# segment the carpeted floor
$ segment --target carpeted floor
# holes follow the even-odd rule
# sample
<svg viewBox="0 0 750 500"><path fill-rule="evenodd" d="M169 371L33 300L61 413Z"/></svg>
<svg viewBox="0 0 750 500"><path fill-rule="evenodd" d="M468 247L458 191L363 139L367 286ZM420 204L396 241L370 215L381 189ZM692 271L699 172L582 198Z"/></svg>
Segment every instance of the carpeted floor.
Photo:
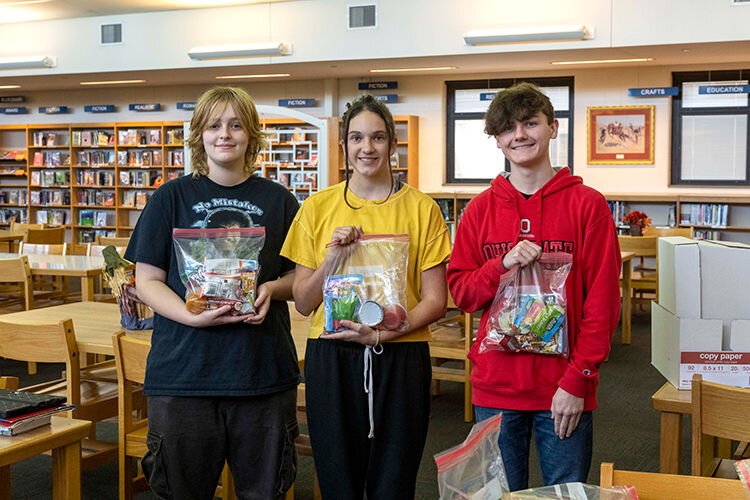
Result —
<svg viewBox="0 0 750 500"><path fill-rule="evenodd" d="M650 314L647 310L635 313L633 323L633 343L629 346L619 345L619 330L614 338L612 351L602 370L599 394L599 408L594 414L595 435L593 459L589 482L598 485L599 475L598 468L601 461L613 461L618 468L645 471L658 471L659 417L651 407L650 396L666 381L650 364ZM435 499L438 495L434 454L462 442L472 426L463 422L463 385L443 382L441 394L433 399L431 427L418 478L416 499ZM40 456L11 466L13 499L51 499L50 457ZM111 463L83 473L83 498L95 500L117 499L117 464ZM0 359L0 374L21 376L23 386L54 376L57 367L40 365L40 374L35 377L25 376L25 365ZM301 456L295 498L303 500L312 499L311 459ZM99 438L116 441L116 424L105 422L99 426ZM532 456L530 485L541 485L538 465ZM688 451L683 451L683 470L687 470L689 463ZM683 443L689 442L689 425L685 424ZM148 492L136 496L140 500L156 498Z"/></svg>

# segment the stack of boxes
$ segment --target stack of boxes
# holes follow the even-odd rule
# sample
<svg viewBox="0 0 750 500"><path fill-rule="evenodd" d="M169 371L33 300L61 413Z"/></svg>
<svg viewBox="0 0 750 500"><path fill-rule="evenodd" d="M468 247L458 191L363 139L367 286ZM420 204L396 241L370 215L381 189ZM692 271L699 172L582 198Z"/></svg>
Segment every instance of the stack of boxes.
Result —
<svg viewBox="0 0 750 500"><path fill-rule="evenodd" d="M652 303L652 363L677 389L689 389L693 374L700 373L705 380L741 387L750 387L750 246L738 243L697 241L681 237L659 238L658 263L659 303Z"/></svg>

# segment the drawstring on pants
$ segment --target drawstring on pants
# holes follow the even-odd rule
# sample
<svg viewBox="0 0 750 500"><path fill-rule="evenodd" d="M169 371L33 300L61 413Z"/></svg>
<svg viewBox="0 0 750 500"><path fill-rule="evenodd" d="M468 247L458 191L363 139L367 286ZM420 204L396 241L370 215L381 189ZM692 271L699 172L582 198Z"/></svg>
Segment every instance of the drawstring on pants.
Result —
<svg viewBox="0 0 750 500"><path fill-rule="evenodd" d="M368 394L368 409L370 428L368 436L370 439L374 438L374 397L372 373L372 353L379 355L383 352L383 345L378 343L374 346L365 345L364 360L364 389L366 394ZM379 351L376 347L380 347Z"/></svg>

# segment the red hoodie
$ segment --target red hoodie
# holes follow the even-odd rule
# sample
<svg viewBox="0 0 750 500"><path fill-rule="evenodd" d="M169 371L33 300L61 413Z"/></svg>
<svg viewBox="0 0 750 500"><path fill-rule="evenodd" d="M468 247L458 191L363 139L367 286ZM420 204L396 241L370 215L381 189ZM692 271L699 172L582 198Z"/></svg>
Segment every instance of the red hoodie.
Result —
<svg viewBox="0 0 750 500"><path fill-rule="evenodd" d="M609 351L611 339L618 321L620 306L619 276L621 265L618 241L611 213L603 196L595 190L583 185L581 177L571 175L569 168L563 168L528 200L502 175L494 179L490 188L473 199L464 210L457 232L447 274L451 294L458 308L471 312L483 309L476 340L469 354L472 364L473 403L480 406L505 409L541 411L550 409L553 395L559 387L576 396L584 398L584 411L595 409L599 369ZM490 351L478 354L479 344L486 333L487 311L495 296L501 274L506 271L502 263L503 256L521 239L528 239L541 246L544 252L561 251L572 253L573 265L566 284L570 357L539 354Z"/></svg>

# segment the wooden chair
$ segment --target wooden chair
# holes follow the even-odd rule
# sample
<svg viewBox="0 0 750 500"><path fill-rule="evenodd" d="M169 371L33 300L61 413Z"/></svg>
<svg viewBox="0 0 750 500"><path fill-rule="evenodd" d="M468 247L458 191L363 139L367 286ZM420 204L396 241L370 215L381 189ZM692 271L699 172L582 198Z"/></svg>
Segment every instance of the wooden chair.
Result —
<svg viewBox="0 0 750 500"><path fill-rule="evenodd" d="M10 231L12 232L21 231L25 231L29 229L43 229L45 226L45 224L39 223L40 224L20 223L12 221L10 225Z"/></svg>
<svg viewBox="0 0 750 500"><path fill-rule="evenodd" d="M67 413L71 417L97 422L117 415L117 384L87 379L79 364L79 353L72 321L68 319L55 324L37 325L19 324L0 321L0 356L16 360L65 364L64 378L24 388L28 391L43 394L66 396L68 404L75 405L75 409ZM93 439L95 431L92 426L92 434L90 439L84 440L82 468L90 468L115 458L118 444L98 442Z"/></svg>
<svg viewBox="0 0 750 500"><path fill-rule="evenodd" d="M24 310L30 310L34 308L35 304L35 299L33 279L27 257L21 256L17 258L7 259L0 259L0 283L2 283L0 298L0 305L4 308L16 308L21 305ZM27 362L27 373L33 375L37 373L37 367L35 362Z"/></svg>
<svg viewBox="0 0 750 500"><path fill-rule="evenodd" d="M130 239L129 237L108 237L98 236L96 242L97 245L105 246L112 245L118 247L123 247L127 248L129 243Z"/></svg>
<svg viewBox="0 0 750 500"><path fill-rule="evenodd" d="M55 277L37 276L33 278L35 298L39 300L44 299L61 299L67 294L65 281L63 277ZM30 243L21 242L19 248L19 255L68 255L68 247L67 243L57 244L52 244Z"/></svg>
<svg viewBox="0 0 750 500"><path fill-rule="evenodd" d="M734 460L718 458L715 450L716 438L744 442L750 441L750 422L747 417L750 406L750 389L741 388L705 381L699 373L692 378L692 475L697 476L711 476L736 479L737 475L734 465ZM735 459L742 458L735 455Z"/></svg>
<svg viewBox="0 0 750 500"><path fill-rule="evenodd" d="M736 499L744 498L744 488L740 481L724 479L646 472L627 471L614 469L614 464L603 462L600 469L600 486L604 487L619 486L634 486L639 500L680 500L684 499L701 500Z"/></svg>
<svg viewBox="0 0 750 500"><path fill-rule="evenodd" d="M658 301L658 273L655 267L648 267L645 259L653 259L658 262L657 254L658 246L658 236L630 236L620 235L618 238L621 252L634 252L634 262L636 258L640 262L634 266L631 279L633 298L633 302L647 302L651 299L644 299L643 294L648 293L654 295L654 300ZM640 297L636 298L637 293Z"/></svg>
<svg viewBox="0 0 750 500"><path fill-rule="evenodd" d="M118 408L119 496L120 500L131 500L135 491L147 490L146 482L141 472L133 478L133 472L137 463L145 454L147 450L146 440L148 431L148 419L133 415L139 406L140 388L145 381L146 363L150 347L150 342L126 336L123 330L113 335L113 343L118 383ZM221 482L215 495L225 500L235 500L233 480L228 465L225 464L221 477Z"/></svg>
<svg viewBox="0 0 750 500"><path fill-rule="evenodd" d="M68 255L68 248L67 243L57 244L47 244L27 243L21 242L19 249L19 255L29 255L33 254L38 255Z"/></svg>
<svg viewBox="0 0 750 500"><path fill-rule="evenodd" d="M53 228L31 229L26 230L23 240L24 243L49 244L61 244L65 242L65 227L55 227Z"/></svg>
<svg viewBox="0 0 750 500"><path fill-rule="evenodd" d="M692 239L694 238L694 227L660 227L651 225L644 228L643 233L644 236L655 236L659 237L680 236Z"/></svg>
<svg viewBox="0 0 750 500"><path fill-rule="evenodd" d="M0 376L0 389L13 390L17 390L19 387L19 381L18 377L8 376Z"/></svg>
<svg viewBox="0 0 750 500"><path fill-rule="evenodd" d="M110 245L88 243L86 249L86 256L101 256L103 249ZM128 246L115 246L116 251L122 256L125 252Z"/></svg>

